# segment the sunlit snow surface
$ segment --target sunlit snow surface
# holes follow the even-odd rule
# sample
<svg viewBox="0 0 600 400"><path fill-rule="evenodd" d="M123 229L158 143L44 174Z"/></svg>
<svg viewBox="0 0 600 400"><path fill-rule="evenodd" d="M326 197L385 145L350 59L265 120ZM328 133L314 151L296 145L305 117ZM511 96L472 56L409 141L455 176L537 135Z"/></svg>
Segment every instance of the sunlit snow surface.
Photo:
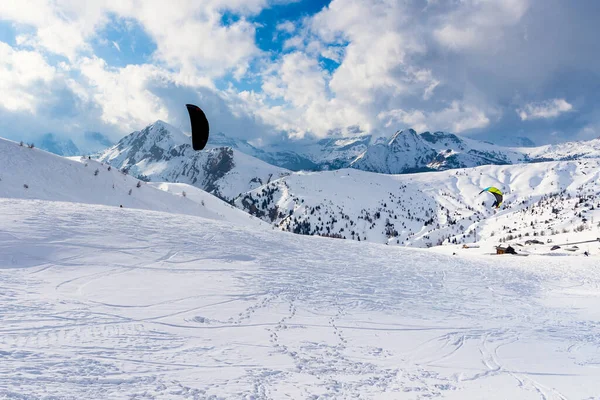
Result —
<svg viewBox="0 0 600 400"><path fill-rule="evenodd" d="M424 399L600 399L600 269L596 258L570 257L451 256L433 252L260 230L192 216L105 206L0 198L0 399L195 399L212 398L241 399L361 398Z"/></svg>

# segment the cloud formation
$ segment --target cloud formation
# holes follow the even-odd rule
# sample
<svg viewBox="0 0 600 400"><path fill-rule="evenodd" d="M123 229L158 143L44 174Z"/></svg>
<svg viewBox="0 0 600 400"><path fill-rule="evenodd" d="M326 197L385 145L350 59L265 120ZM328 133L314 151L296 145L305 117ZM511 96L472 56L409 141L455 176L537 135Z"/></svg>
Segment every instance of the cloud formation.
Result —
<svg viewBox="0 0 600 400"><path fill-rule="evenodd" d="M600 8L595 2L568 3L560 0L463 0L456 2L425 0L323 0L322 6L291 0L172 0L100 0L92 2L69 0L33 0L25 2L3 1L0 5L0 40L0 135L16 138L52 131L74 135L97 129L115 138L161 118L185 129L187 123L180 103L197 101L206 105L211 125L229 135L267 141L282 135L290 137L371 134L388 136L398 129L446 130L491 140L507 134L530 137L539 143L597 136L600 122L595 106L600 99L600 45L595 38Z"/></svg>
<svg viewBox="0 0 600 400"><path fill-rule="evenodd" d="M526 104L522 109L518 109L517 112L520 118L524 121L529 119L552 118L559 116L559 115L573 110L573 106L563 99L555 99L542 102Z"/></svg>

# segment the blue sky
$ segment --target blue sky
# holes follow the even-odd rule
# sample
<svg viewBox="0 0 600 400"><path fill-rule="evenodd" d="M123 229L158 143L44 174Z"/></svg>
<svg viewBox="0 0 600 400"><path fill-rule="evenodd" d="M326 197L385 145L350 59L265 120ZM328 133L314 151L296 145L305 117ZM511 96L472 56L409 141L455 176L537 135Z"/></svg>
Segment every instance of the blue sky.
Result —
<svg viewBox="0 0 600 400"><path fill-rule="evenodd" d="M110 66L122 68L130 64L143 64L152 62L152 54L155 52L157 47L152 38L148 36L143 27L134 19L121 19L116 15L110 15L108 23L101 29L91 42L92 50L93 54L105 60Z"/></svg>
<svg viewBox="0 0 600 400"><path fill-rule="evenodd" d="M173 0L75 2L64 0L38 0L34 7L30 2L0 2L0 136L21 140L52 132L76 139L88 131L100 131L115 140L160 118L187 131L184 103L196 103L203 107L211 122L211 130L261 143L295 138L368 133L378 136L391 136L397 129L441 130L509 145L514 137L525 136L540 144L600 137L600 48L597 23L600 17L600 2L551 0L460 1L420 0L393 1L387 0Z"/></svg>

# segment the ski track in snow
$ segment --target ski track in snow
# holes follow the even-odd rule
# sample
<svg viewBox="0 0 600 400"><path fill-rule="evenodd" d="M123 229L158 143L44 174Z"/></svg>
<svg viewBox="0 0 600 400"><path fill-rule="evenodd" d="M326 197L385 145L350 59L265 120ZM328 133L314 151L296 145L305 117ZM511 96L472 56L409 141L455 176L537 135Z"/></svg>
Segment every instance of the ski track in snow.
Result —
<svg viewBox="0 0 600 400"><path fill-rule="evenodd" d="M198 399L371 398L418 399L600 399L600 271L593 260L538 258L451 257L432 252L250 229L195 217L89 205L0 199L0 399Z"/></svg>

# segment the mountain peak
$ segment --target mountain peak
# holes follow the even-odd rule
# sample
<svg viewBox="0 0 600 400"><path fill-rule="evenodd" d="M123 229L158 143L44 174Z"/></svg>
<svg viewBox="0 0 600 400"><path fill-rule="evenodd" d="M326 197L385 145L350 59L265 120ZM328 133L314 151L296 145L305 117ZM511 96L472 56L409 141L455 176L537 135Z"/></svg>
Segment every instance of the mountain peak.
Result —
<svg viewBox="0 0 600 400"><path fill-rule="evenodd" d="M168 142L169 145L181 145L190 143L190 138L179 129L172 125L162 120L157 120L157 121L138 132L145 136L145 141L153 141L156 143Z"/></svg>
<svg viewBox="0 0 600 400"><path fill-rule="evenodd" d="M415 130L411 129L407 129L405 130L401 130L395 133L389 141L387 146L397 147L398 145L407 146L413 145L421 141L420 137Z"/></svg>
<svg viewBox="0 0 600 400"><path fill-rule="evenodd" d="M417 133L414 129L410 128L409 129L401 130L397 131L390 139L389 143L393 142L395 140L399 137L403 135L405 136L408 135L412 136L417 135Z"/></svg>

